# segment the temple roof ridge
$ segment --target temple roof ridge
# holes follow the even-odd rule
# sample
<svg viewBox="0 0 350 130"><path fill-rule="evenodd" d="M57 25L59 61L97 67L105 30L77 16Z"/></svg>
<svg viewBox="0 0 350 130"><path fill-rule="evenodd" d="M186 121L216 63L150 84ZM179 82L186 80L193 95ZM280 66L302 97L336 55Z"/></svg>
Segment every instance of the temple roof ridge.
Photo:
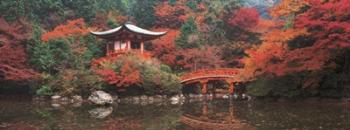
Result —
<svg viewBox="0 0 350 130"><path fill-rule="evenodd" d="M105 35L109 35L115 33L117 33L122 30L127 29L129 31L134 32L132 33L137 33L145 35L159 36L164 35L168 32L167 31L161 32L156 32L145 29L144 29L133 24L129 22L126 23L120 26L113 29L112 29L105 31L100 32L96 31L89 31L93 34L99 36Z"/></svg>

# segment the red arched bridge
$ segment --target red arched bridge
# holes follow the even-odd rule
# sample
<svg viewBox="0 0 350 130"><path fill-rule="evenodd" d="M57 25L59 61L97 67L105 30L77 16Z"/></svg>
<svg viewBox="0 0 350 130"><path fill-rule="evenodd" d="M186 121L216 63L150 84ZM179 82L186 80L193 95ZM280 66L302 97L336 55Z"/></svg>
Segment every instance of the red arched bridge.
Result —
<svg viewBox="0 0 350 130"><path fill-rule="evenodd" d="M201 84L201 88L202 94L207 94L207 85L209 81L216 80L221 80L226 81L229 85L229 90L230 94L233 94L234 92L234 85L235 81L234 79L238 73L238 71L237 69L229 68L222 68L218 69L204 69L192 72L187 73L181 76L180 79L182 84L186 84L199 83Z"/></svg>

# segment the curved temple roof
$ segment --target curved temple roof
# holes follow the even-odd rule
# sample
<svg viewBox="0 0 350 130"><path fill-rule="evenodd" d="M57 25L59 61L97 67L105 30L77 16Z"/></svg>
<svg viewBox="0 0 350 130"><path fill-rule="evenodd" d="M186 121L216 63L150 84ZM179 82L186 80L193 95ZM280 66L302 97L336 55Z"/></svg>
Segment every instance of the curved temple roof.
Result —
<svg viewBox="0 0 350 130"><path fill-rule="evenodd" d="M155 39L166 34L168 32L155 32L151 31L141 28L129 23L127 23L123 25L113 29L101 32L97 32L91 31L92 34L105 39L112 40L125 40L142 41L146 41Z"/></svg>

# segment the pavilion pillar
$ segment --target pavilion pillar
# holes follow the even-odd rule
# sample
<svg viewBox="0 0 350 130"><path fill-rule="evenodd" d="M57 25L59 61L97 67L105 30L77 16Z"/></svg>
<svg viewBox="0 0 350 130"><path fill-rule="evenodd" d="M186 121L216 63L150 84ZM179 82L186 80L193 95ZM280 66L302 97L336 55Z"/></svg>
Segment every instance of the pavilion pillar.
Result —
<svg viewBox="0 0 350 130"><path fill-rule="evenodd" d="M208 85L208 81L207 80L204 80L200 81L200 83L202 86L201 90L202 94L207 94L208 90L207 91Z"/></svg>
<svg viewBox="0 0 350 130"><path fill-rule="evenodd" d="M106 55L109 56L110 55L109 48L109 44L107 42L106 47Z"/></svg>
<svg viewBox="0 0 350 130"><path fill-rule="evenodd" d="M207 103L205 103L202 108L202 114L205 118L206 117L209 115L209 108Z"/></svg>
<svg viewBox="0 0 350 130"><path fill-rule="evenodd" d="M236 122L235 119L235 110L233 105L231 101L229 107L229 122L232 123Z"/></svg>
<svg viewBox="0 0 350 130"><path fill-rule="evenodd" d="M131 41L127 41L127 51L130 51L131 49Z"/></svg>
<svg viewBox="0 0 350 130"><path fill-rule="evenodd" d="M142 55L144 52L144 42L141 42L141 46L140 44L141 48L140 46L141 52Z"/></svg>

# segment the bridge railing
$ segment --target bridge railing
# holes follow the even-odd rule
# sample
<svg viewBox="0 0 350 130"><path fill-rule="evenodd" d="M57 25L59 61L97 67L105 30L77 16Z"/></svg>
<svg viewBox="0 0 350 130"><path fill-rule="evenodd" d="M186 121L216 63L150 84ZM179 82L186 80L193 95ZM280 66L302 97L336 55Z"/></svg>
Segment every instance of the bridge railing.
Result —
<svg viewBox="0 0 350 130"><path fill-rule="evenodd" d="M238 70L237 69L229 68L221 68L217 69L202 69L197 71L191 72L185 74L180 77L181 80L194 79L197 77L214 77L219 75L222 76L232 76L237 74L238 72Z"/></svg>

